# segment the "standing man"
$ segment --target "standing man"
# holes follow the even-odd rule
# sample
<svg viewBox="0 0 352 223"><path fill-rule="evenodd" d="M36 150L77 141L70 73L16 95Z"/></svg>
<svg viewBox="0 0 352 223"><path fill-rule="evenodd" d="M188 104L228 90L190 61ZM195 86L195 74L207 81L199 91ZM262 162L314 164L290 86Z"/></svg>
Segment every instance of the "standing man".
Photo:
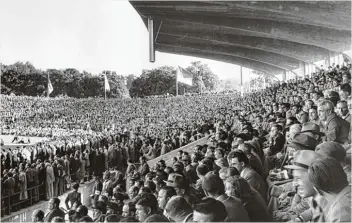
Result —
<svg viewBox="0 0 352 223"><path fill-rule="evenodd" d="M74 204L74 203L78 202L81 203L81 193L78 192L79 185L77 182L73 187L74 191L70 192L67 196L65 200L65 203L67 210L70 210ZM69 203L70 201L71 205L69 207Z"/></svg>

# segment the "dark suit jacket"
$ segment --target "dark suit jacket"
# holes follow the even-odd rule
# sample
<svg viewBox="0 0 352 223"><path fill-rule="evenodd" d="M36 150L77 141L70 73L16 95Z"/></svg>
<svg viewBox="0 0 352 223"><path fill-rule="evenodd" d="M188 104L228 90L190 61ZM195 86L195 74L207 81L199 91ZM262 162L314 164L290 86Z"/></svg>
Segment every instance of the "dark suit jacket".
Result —
<svg viewBox="0 0 352 223"><path fill-rule="evenodd" d="M267 198L268 186L266 182L257 172L249 167L246 167L246 168L242 170L240 176L247 180L248 184L253 188L258 191L265 201L267 201Z"/></svg>
<svg viewBox="0 0 352 223"><path fill-rule="evenodd" d="M148 172L149 174L149 167L147 163L143 164L141 167L140 165L139 172L142 176L145 176Z"/></svg>
<svg viewBox="0 0 352 223"><path fill-rule="evenodd" d="M65 219L65 214L60 208L56 208L56 209L50 211L44 218L44 222L51 222L54 217L63 217L61 218Z"/></svg>
<svg viewBox="0 0 352 223"><path fill-rule="evenodd" d="M326 136L327 140L328 141L332 141L337 142L343 144L347 142L348 142L349 133L350 127L350 123L344 120L338 116L334 113L330 115L329 116L325 124L324 130L323 130Z"/></svg>
<svg viewBox="0 0 352 223"><path fill-rule="evenodd" d="M241 201L241 200L238 199L233 197L230 197L225 194L217 198L217 200L221 201L225 206L228 214L227 222L250 222L250 220L248 214Z"/></svg>

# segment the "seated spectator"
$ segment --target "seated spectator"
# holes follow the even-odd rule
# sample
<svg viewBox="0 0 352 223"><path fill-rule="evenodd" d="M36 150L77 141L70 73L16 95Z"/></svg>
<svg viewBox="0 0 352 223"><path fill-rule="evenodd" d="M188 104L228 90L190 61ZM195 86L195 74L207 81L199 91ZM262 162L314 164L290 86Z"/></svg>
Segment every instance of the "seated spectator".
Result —
<svg viewBox="0 0 352 223"><path fill-rule="evenodd" d="M339 162L343 168L346 174L348 182L351 183L351 168L350 161L349 163L346 159L346 151L343 147L343 146L338 143L334 142L325 142L318 145L315 150L317 153L325 157L329 157L333 158Z"/></svg>
<svg viewBox="0 0 352 223"><path fill-rule="evenodd" d="M196 203L195 204L193 208L193 221L196 222L222 222L226 221L227 217L227 213L225 205L221 202L213 198L206 197Z"/></svg>
<svg viewBox="0 0 352 223"><path fill-rule="evenodd" d="M240 200L233 197L227 196L225 193L225 188L223 182L219 176L212 172L210 172L205 175L202 185L202 187L207 196L215 199L220 201L224 204L227 211L227 221L240 222L245 222L249 221L248 213L247 212L243 206Z"/></svg>
<svg viewBox="0 0 352 223"><path fill-rule="evenodd" d="M240 199L243 205L247 212L249 217L252 222L268 222L273 221L269 213L266 203L258 192L254 189L249 186L246 180L238 176L230 177L226 180L226 194L235 198Z"/></svg>
<svg viewBox="0 0 352 223"><path fill-rule="evenodd" d="M191 206L183 197L179 196L175 196L171 198L170 198L165 206L164 211L164 215L173 222L193 222L193 210Z"/></svg>
<svg viewBox="0 0 352 223"><path fill-rule="evenodd" d="M350 123L337 116L334 111L334 106L332 102L328 100L323 100L325 101L321 101L318 105L318 110L319 118L323 123L324 128L323 130L326 136L326 140L329 141L334 141L343 144L348 142L348 138L350 129Z"/></svg>
<svg viewBox="0 0 352 223"><path fill-rule="evenodd" d="M325 158L320 158L314 161L308 170L308 177L315 189L329 204L329 205L325 213L325 218L327 222L351 222L351 188L348 184L347 177L342 167L338 161L332 158L328 157L323 157Z"/></svg>
<svg viewBox="0 0 352 223"><path fill-rule="evenodd" d="M151 219L155 217L159 217L160 222L168 222L168 220L166 217L158 215L157 213L158 209L158 204L157 200L154 195L148 193L144 193L146 194L143 194L136 204L136 218L141 222L147 222L151 221Z"/></svg>
<svg viewBox="0 0 352 223"><path fill-rule="evenodd" d="M259 174L254 170L250 167L248 158L247 157L242 151L237 151L235 152L234 152L232 157L231 160L231 166L236 168L240 173L240 176L247 180L250 186L257 190L261 195L265 201L267 200L267 196L268 188L267 184Z"/></svg>
<svg viewBox="0 0 352 223"><path fill-rule="evenodd" d="M55 197L53 198L51 198L48 203L48 214L45 216L44 221L47 222L51 222L54 217L60 217L64 219L65 218L65 214L60 208L60 199L59 199Z"/></svg>
<svg viewBox="0 0 352 223"><path fill-rule="evenodd" d="M42 210L38 209L37 209L33 211L32 216L32 222L44 222L44 212Z"/></svg>
<svg viewBox="0 0 352 223"><path fill-rule="evenodd" d="M157 196L158 203L158 207L162 210L164 210L166 205L170 199L174 196L176 196L176 192L174 188L170 186L163 186L158 193L158 198Z"/></svg>

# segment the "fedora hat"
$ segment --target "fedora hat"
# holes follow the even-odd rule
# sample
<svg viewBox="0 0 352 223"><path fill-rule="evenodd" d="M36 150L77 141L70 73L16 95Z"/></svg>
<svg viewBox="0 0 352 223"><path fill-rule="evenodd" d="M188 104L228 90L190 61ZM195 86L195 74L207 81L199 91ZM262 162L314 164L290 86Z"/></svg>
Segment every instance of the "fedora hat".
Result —
<svg viewBox="0 0 352 223"><path fill-rule="evenodd" d="M320 132L320 126L314 123L313 123L307 122L309 123L304 123L303 125L300 133L309 132L313 132L311 133L317 134L321 136L322 136L326 135L322 132Z"/></svg>
<svg viewBox="0 0 352 223"><path fill-rule="evenodd" d="M301 150L299 151L298 151L293 160L293 161L292 165L287 165L283 167L287 169L298 170L308 170L309 166L318 158L324 157L314 151L308 150Z"/></svg>
<svg viewBox="0 0 352 223"><path fill-rule="evenodd" d="M293 138L291 142L286 146L291 147L298 149L299 150L314 150L317 142L316 139L307 135L299 133L297 133Z"/></svg>

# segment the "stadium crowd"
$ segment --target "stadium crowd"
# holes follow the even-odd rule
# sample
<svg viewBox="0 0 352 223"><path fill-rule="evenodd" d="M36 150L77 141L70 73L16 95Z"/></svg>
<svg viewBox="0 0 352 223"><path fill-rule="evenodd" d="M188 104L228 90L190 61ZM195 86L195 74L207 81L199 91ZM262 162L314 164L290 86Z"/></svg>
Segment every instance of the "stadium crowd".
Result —
<svg viewBox="0 0 352 223"><path fill-rule="evenodd" d="M309 78L276 84L264 90L240 97L233 97L226 95L114 100L84 99L55 99L45 100L38 98L2 96L7 114L14 114L3 122L2 134L46 136L52 140L33 147L15 151L2 151L2 194L11 198L2 200L5 207L9 205L15 212L17 200L27 200L26 189L39 184L45 185L42 193L33 189L30 203L37 202L39 194L44 194L43 199L49 200L48 210L36 210L32 217L32 222L62 222L65 218L72 222L219 222L223 221L246 222L290 221L295 222L351 222L350 112L351 104L350 67L334 68L323 70ZM178 151L171 166L167 166L165 160L161 160L154 166L149 166L147 161L194 141L206 136L208 143L195 146L192 151ZM90 205L83 205L78 183L91 178L95 179ZM65 201L66 211L62 210L58 196L64 192L65 185L73 181L73 191L68 194ZM20 194L12 196L17 190ZM91 207L93 214L88 212Z"/></svg>

